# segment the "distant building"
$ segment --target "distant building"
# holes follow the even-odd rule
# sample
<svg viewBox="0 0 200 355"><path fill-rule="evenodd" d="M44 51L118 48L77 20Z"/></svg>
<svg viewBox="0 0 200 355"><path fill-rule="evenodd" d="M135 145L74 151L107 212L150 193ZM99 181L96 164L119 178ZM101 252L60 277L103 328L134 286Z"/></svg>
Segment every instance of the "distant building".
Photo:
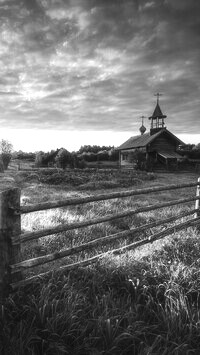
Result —
<svg viewBox="0 0 200 355"><path fill-rule="evenodd" d="M166 169L178 169L178 163L184 158L179 154L177 153L177 149L180 145L184 146L186 144L183 142L167 129L165 125L165 119L167 116L162 113L159 103L159 94L157 94L157 103L155 109L153 113L149 118L150 122L150 132L145 133L146 129L143 124L143 119L142 121L142 125L140 128L140 135L134 136L128 139L128 140L118 147L119 153L119 159L121 167L125 167L132 168L136 163L136 158L139 153L143 158L143 163L146 168L150 170L159 169L160 167Z"/></svg>

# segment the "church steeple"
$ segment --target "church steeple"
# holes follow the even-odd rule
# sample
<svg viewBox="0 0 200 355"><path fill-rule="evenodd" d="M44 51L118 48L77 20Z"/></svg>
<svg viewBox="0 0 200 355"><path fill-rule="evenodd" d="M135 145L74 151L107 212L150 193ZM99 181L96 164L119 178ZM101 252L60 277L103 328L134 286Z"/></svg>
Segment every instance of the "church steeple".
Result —
<svg viewBox="0 0 200 355"><path fill-rule="evenodd" d="M163 95L159 93L158 93L154 95L157 96L157 103L155 109L153 113L149 118L151 120L151 124L150 133L151 135L155 133L156 133L162 129L166 128L164 120L167 116L163 114L160 108L159 103L159 97Z"/></svg>

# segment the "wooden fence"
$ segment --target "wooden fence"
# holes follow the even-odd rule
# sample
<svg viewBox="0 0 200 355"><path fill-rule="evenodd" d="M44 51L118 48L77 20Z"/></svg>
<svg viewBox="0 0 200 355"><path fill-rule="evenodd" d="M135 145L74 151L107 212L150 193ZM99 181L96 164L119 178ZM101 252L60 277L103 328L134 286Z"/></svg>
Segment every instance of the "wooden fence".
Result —
<svg viewBox="0 0 200 355"><path fill-rule="evenodd" d="M200 177L197 182L141 189L101 194L78 198L70 198L62 200L50 202L46 202L33 205L20 206L20 189L16 188L3 190L0 194L0 304L11 291L11 290L30 283L37 278L52 272L52 270L41 274L26 278L23 278L23 271L41 265L87 250L87 251L100 245L105 245L117 240L128 237L133 237L136 233L144 231L153 227L161 226L187 216L192 216L189 220L176 224L152 235L148 238L140 239L120 248L110 250L106 253L102 253L82 261L62 266L57 270L69 270L75 267L90 265L109 253L116 254L139 247L191 226L198 226L200 223L200 211L199 207L200 193ZM55 227L31 232L21 233L21 215L37 211L46 210L61 207L71 206L112 199L143 195L151 193L187 188L189 187L197 187L197 191L194 196L156 204L135 209L125 210L115 214L109 214L105 216L79 222L59 225ZM182 213L165 219L156 221L128 230L122 231L112 235L102 237L91 241L87 243L64 250L24 261L20 261L20 253L21 245L27 241L36 240L42 237L62 232L93 225L118 219L123 217L132 216L139 213L151 211L167 207L183 204L194 201L196 202L194 208Z"/></svg>

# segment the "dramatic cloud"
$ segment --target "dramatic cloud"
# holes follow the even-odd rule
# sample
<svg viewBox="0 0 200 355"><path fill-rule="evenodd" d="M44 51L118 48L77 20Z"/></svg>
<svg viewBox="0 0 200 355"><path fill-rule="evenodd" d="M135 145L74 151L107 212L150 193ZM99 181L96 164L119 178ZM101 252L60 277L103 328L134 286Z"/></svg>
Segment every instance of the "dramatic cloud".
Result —
<svg viewBox="0 0 200 355"><path fill-rule="evenodd" d="M199 121L200 107L199 103L200 91L200 16L199 18L200 2L196 0L76 0L0 0L0 103L1 111L0 124L1 128L75 130L80 131L89 130L104 131L108 130L117 132L124 131L136 132L140 124L140 115L150 116L154 110L155 102L154 93L159 91L164 94L161 101L161 108L167 116L167 127L176 134L198 133L200 126Z"/></svg>

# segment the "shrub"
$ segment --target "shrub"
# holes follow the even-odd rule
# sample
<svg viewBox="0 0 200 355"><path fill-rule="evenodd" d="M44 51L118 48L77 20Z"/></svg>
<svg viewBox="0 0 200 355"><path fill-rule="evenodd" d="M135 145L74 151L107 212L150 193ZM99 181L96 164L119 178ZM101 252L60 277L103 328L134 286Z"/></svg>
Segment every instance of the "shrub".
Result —
<svg viewBox="0 0 200 355"><path fill-rule="evenodd" d="M141 151L138 149L135 150L135 151L131 153L131 162L136 164L136 169L143 170L145 170L147 168L146 157L145 153Z"/></svg>
<svg viewBox="0 0 200 355"><path fill-rule="evenodd" d="M82 169L84 169L86 166L85 160L83 159L79 160L78 161L77 168Z"/></svg>
<svg viewBox="0 0 200 355"><path fill-rule="evenodd" d="M4 169L7 169L12 157L12 153L13 147L11 143L10 143L6 140L2 139L0 142L0 148L1 158L3 163Z"/></svg>
<svg viewBox="0 0 200 355"><path fill-rule="evenodd" d="M28 182L35 181L39 181L40 179L39 175L35 173L32 173L26 177L26 181L30 181Z"/></svg>
<svg viewBox="0 0 200 355"><path fill-rule="evenodd" d="M63 183L63 175L59 173L54 173L50 175L41 175L40 180L42 182L48 184L55 184L55 185Z"/></svg>
<svg viewBox="0 0 200 355"><path fill-rule="evenodd" d="M0 173L3 172L4 172L4 166L3 161L0 156Z"/></svg>

